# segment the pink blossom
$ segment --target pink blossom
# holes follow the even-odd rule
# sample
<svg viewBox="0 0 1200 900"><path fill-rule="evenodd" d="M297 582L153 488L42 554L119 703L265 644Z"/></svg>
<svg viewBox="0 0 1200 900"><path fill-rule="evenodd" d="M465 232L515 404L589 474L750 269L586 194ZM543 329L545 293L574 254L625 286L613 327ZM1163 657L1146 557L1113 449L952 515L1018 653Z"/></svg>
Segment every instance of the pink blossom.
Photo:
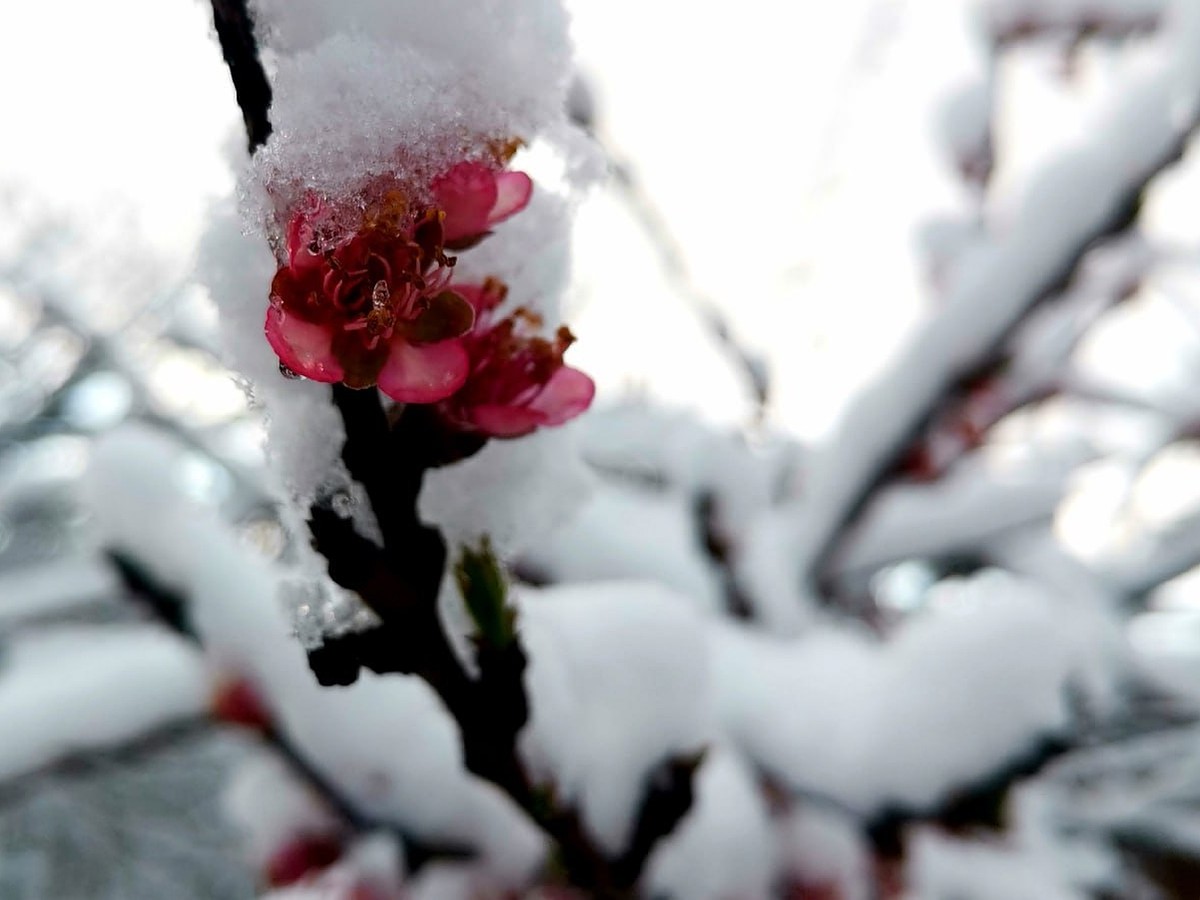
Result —
<svg viewBox="0 0 1200 900"><path fill-rule="evenodd" d="M484 238L493 226L524 209L529 202L532 191L532 181L525 173L499 170L477 162L463 162L456 165L433 181L432 189L436 205L446 213L443 227L446 246L451 249L464 249Z"/></svg>
<svg viewBox="0 0 1200 900"><path fill-rule="evenodd" d="M474 313L471 305L450 284L454 258L445 256L445 249L464 249L485 238L492 226L525 208L533 186L526 174L502 169L515 144L495 149L495 165L468 161L454 165L428 185L434 206L412 209L407 190L388 175L369 184L345 209L367 209L348 225L345 212L315 196L306 197L291 214L284 233L283 263L273 279L265 333L285 369L313 380L362 388L376 385L397 402L434 403L457 391L468 375L469 361L462 337L471 329Z"/></svg>
<svg viewBox="0 0 1200 900"><path fill-rule="evenodd" d="M281 887L293 884L313 873L326 869L341 858L343 850L342 841L334 835L302 835L291 839L275 850L266 862L264 876L267 883L273 887Z"/></svg>
<svg viewBox="0 0 1200 900"><path fill-rule="evenodd" d="M340 382L359 389L375 385L397 401L425 403L438 401L455 391L467 376L468 358L460 337L470 329L475 314L466 300L449 287L452 261L444 255L443 213L435 209L409 215L402 194L387 194L354 233L336 238L332 211L316 200L294 213L286 232L286 262L273 279L265 327L267 338L284 366L295 373L322 382Z"/></svg>
<svg viewBox="0 0 1200 900"><path fill-rule="evenodd" d="M551 341L537 335L542 320L536 315L522 308L492 325L491 313L504 298L507 288L493 278L482 284L458 288L476 310L476 327L464 340L470 360L469 373L463 386L439 406L444 418L459 428L501 438L514 438L528 434L537 428L560 425L588 409L596 387L589 376L564 364L563 355L575 339L567 328L560 327Z"/></svg>

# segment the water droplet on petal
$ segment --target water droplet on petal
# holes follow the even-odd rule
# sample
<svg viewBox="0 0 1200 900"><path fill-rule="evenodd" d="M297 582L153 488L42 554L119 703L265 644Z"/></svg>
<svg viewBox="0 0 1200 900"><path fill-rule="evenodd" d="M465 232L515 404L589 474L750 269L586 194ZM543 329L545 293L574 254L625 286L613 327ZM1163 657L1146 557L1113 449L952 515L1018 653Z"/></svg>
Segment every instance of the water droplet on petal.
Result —
<svg viewBox="0 0 1200 900"><path fill-rule="evenodd" d="M279 368L280 374L285 378L291 380L298 380L303 376L291 369L282 362L279 362Z"/></svg>

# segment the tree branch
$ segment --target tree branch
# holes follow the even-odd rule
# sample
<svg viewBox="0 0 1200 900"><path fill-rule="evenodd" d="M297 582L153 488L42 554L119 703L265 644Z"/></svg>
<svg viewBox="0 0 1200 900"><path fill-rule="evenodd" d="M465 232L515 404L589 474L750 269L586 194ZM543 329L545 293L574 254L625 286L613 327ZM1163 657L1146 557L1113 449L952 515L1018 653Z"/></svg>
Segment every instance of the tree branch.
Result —
<svg viewBox="0 0 1200 900"><path fill-rule="evenodd" d="M405 849L405 857L409 866L436 858L462 858L470 854L463 848L433 846L420 841L397 826L365 814L293 744L289 738L272 723L256 732L271 749L287 762L292 771L305 781L335 814L359 833L385 830L397 835ZM129 592L140 601L143 607L170 630L192 642L199 644L199 637L191 625L188 615L188 604L184 595L161 584L137 560L124 553L111 550L104 554L116 570ZM173 741L181 731L185 734L195 730L196 722L170 727L161 733L145 738L130 746L137 752L157 747L166 741ZM56 767L68 767L72 763L67 762Z"/></svg>
<svg viewBox="0 0 1200 900"><path fill-rule="evenodd" d="M272 131L268 115L272 95L270 86L260 60L258 46L253 31L253 25L245 0L212 0L214 23L221 49L234 85L237 102L242 112L248 140L248 149L252 153L265 143Z"/></svg>
<svg viewBox="0 0 1200 900"><path fill-rule="evenodd" d="M632 846L617 860L608 859L583 827L576 811L560 807L547 791L532 782L518 754L517 739L530 714L523 678L528 659L517 635L502 648L481 642L477 656L479 679L467 677L438 618L438 595L447 558L443 536L420 521L416 505L425 471L470 455L483 447L483 440L446 434L421 406L406 407L391 421L376 389L357 391L335 384L331 393L346 430L342 458L352 476L363 486L384 538L382 548L357 534L351 522L318 505L310 509L309 526L315 546L328 561L330 578L357 594L381 617L381 627L330 640L310 654L310 664L322 684L350 684L363 664L375 672L417 674L433 688L459 726L466 769L500 787L556 841L572 883L603 897L627 897L657 841L673 829L691 805L692 764L669 761L665 779L652 784L644 799ZM271 130L268 114L272 94L261 64L245 0L212 0L215 23L246 125L251 153L264 143Z"/></svg>
<svg viewBox="0 0 1200 900"><path fill-rule="evenodd" d="M821 578L844 537L879 486L889 480L897 464L934 415L961 386L997 364L1014 329L1045 299L1062 290L1071 280L1086 252L1099 241L1126 230L1137 218L1144 190L1159 173L1179 159L1198 122L1195 110L1200 108L1200 81L1192 67L1194 21L1182 23L1159 68L1116 99L1086 144L1053 160L1032 180L1037 187L1021 216L993 244L963 268L945 301L944 311L929 321L851 408L843 424L829 472L813 474L817 496L807 504L808 520L788 545L807 582ZM1178 4L1177 11L1195 17L1186 4ZM1045 228L1048 217L1057 224L1055 232ZM1191 110L1187 119L1180 119L1179 109Z"/></svg>

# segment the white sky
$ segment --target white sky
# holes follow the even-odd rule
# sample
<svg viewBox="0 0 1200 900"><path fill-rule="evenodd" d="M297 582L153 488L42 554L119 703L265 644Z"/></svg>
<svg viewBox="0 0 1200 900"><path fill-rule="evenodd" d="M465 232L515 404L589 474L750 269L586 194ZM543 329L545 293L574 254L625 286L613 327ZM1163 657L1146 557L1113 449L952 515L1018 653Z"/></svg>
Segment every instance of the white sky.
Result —
<svg viewBox="0 0 1200 900"><path fill-rule="evenodd" d="M186 256L202 231L207 202L233 185L219 150L238 121L232 90L214 39L210 40L207 7L192 0L121 0L115 4L83 0L39 0L5 9L6 28L0 30L0 76L7 87L0 94L0 119L6 123L4 140L0 140L0 177L7 188L16 185L45 198L50 207L75 213L81 222L133 212L146 240L165 255Z"/></svg>

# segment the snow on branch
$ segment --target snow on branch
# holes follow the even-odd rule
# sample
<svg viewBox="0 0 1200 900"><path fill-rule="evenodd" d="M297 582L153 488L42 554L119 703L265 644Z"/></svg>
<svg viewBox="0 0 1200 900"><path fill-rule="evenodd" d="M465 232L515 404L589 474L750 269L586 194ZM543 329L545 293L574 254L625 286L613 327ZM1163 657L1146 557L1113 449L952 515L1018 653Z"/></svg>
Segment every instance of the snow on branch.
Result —
<svg viewBox="0 0 1200 900"><path fill-rule="evenodd" d="M999 42L1014 41L1045 32L1090 34L1095 33L1121 36L1152 31L1159 25L1169 6L1169 0L981 0L981 11L992 33Z"/></svg>
<svg viewBox="0 0 1200 900"><path fill-rule="evenodd" d="M262 698L276 726L300 754L305 766L321 772L361 817L436 845L471 847L508 873L523 872L541 856L540 840L510 804L463 771L452 724L430 690L419 680L364 676L351 687L334 692L315 684L278 596L287 575L259 559L211 510L202 508L180 491L178 475L184 449L167 435L139 426L127 426L104 437L95 448L86 488L103 546L136 560L157 584L186 596L185 622L197 635L213 668L250 684Z"/></svg>
<svg viewBox="0 0 1200 900"><path fill-rule="evenodd" d="M1194 512L1154 532L1143 536L1124 551L1113 555L1102 564L1101 570L1116 586L1117 591L1130 600L1139 600L1164 583L1193 569L1200 561L1200 512Z"/></svg>
<svg viewBox="0 0 1200 900"><path fill-rule="evenodd" d="M30 772L70 754L120 747L170 725L191 720L204 713L207 699L207 678L200 655L170 633L152 626L61 627L21 636L5 645L4 667L0 677L0 719L4 724L5 739L0 742L0 782Z"/></svg>
<svg viewBox="0 0 1200 900"><path fill-rule="evenodd" d="M1180 156L1200 110L1200 60L1194 52L1200 28L1200 7L1183 1L1172 6L1174 28L1157 38L1162 54L1119 91L1081 142L1044 165L1032 180L1028 200L1005 230L974 250L956 268L941 306L882 370L874 385L855 399L827 450L815 463L809 496L760 522L755 543L743 562L752 591L786 592L786 600L761 601L773 609L811 605L804 592L812 589L848 527L912 441L914 435L958 384L991 365L1015 327L1040 301L1067 282L1091 245L1126 228L1135 217L1145 185Z"/></svg>
<svg viewBox="0 0 1200 900"><path fill-rule="evenodd" d="M895 484L881 490L856 531L846 553L839 558L835 567L838 572L871 571L887 563L912 557L937 556L983 550L990 540L1012 530L1051 520L1064 493L1071 466L1057 466L1051 461L1036 472L1016 472L991 471L980 460L971 465L965 463L936 482Z"/></svg>
<svg viewBox="0 0 1200 900"><path fill-rule="evenodd" d="M723 624L713 630L719 720L737 745L770 774L804 794L827 798L866 817L890 809L929 811L957 792L983 782L1036 751L1041 741L1073 732L1076 713L1069 699L1075 690L1093 710L1103 710L1113 701L1121 651L1114 623L1092 605L1058 603L1037 585L994 571L940 585L931 611L909 621L885 642L844 626L815 626L800 638L782 640Z"/></svg>
<svg viewBox="0 0 1200 900"><path fill-rule="evenodd" d="M0 572L0 597L5 598L0 608L0 630L29 620L49 616L113 596L119 589L119 581L109 567L97 558L82 555L74 557L8 569Z"/></svg>

